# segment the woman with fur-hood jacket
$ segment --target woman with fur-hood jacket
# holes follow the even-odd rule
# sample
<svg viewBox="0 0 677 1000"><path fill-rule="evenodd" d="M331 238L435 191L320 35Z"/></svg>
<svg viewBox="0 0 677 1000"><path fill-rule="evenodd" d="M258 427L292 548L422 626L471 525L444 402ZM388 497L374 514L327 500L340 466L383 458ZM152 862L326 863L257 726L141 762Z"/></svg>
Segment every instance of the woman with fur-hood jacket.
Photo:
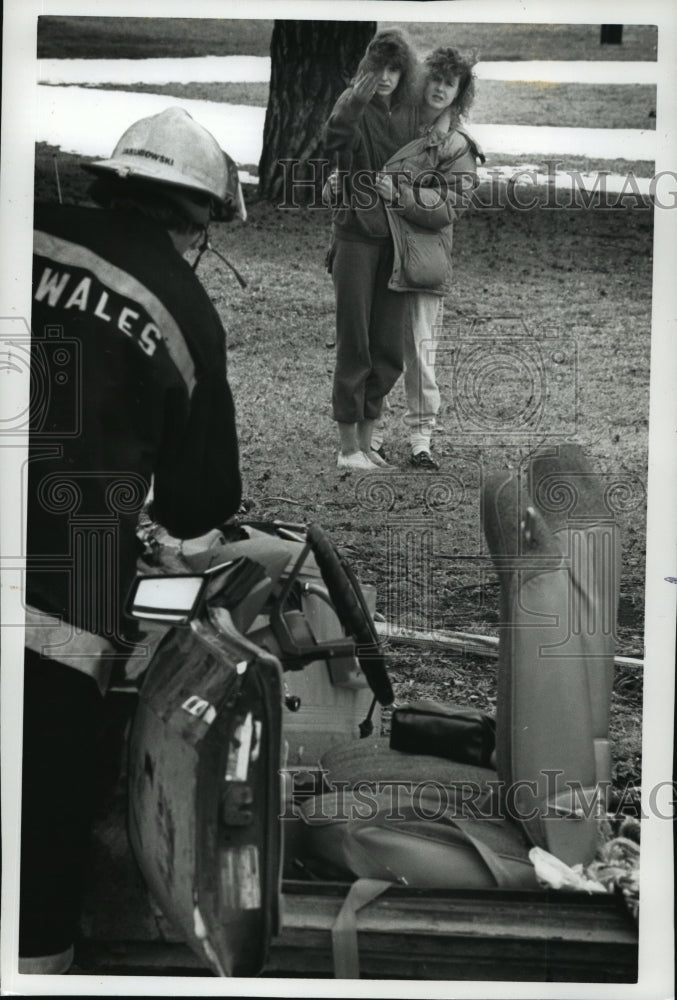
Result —
<svg viewBox="0 0 677 1000"><path fill-rule="evenodd" d="M351 86L339 97L325 128L327 151L334 154L345 179L346 203L334 212L331 268L336 300L336 331L337 351L332 394L333 416L339 429L340 447L337 463L339 470L373 471L386 463L371 450L371 437L376 419L380 416L384 399L403 371L403 349L407 296L388 287L394 260L393 240L384 205L373 186L374 173L417 132L418 112L413 93L417 61L409 42L401 32L393 29L378 33L370 42Z"/></svg>

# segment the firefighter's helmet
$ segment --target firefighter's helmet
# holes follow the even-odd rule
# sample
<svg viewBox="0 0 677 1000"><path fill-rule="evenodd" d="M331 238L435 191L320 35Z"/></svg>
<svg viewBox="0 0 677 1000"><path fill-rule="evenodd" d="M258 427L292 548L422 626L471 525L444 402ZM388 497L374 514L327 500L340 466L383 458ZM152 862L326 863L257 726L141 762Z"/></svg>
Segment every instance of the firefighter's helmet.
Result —
<svg viewBox="0 0 677 1000"><path fill-rule="evenodd" d="M191 193L209 197L212 218L246 217L236 166L209 131L199 124L183 108L171 107L158 114L138 120L126 130L116 145L110 158L88 164L86 169L100 174L114 173L117 177L161 184L167 187L168 194L172 190L184 205L190 202Z"/></svg>

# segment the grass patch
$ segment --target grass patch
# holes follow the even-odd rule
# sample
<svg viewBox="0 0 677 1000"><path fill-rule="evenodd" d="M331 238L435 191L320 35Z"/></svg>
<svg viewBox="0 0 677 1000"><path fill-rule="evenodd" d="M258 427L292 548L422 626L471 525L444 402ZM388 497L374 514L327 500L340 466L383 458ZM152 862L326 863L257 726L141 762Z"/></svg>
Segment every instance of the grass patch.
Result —
<svg viewBox="0 0 677 1000"><path fill-rule="evenodd" d="M622 85L570 84L479 80L476 89L476 98L469 115L469 122L534 126L550 126L583 128L642 129L655 129L656 87L645 85Z"/></svg>
<svg viewBox="0 0 677 1000"><path fill-rule="evenodd" d="M242 54L268 55L273 22L269 20L196 18L69 17L48 15L38 19L38 58L147 58ZM425 22L394 22L408 31L419 49L424 52L442 44L453 45L466 49L476 49L481 60L529 60L533 59L584 60L656 60L657 28L650 25L624 25L622 45L599 45L600 25L451 23ZM381 22L378 27L386 27L389 23Z"/></svg>
<svg viewBox="0 0 677 1000"><path fill-rule="evenodd" d="M556 170L586 173L606 172L616 174L625 175L631 172L637 177L653 177L655 169L654 161L615 159L614 160L590 158L574 155L569 155L565 157L552 157ZM488 169L497 168L503 166L514 166L535 167L539 172L546 173L548 169L546 162L531 154L509 155L494 153L488 153L484 167Z"/></svg>
<svg viewBox="0 0 677 1000"><path fill-rule="evenodd" d="M476 51L477 58L484 61L503 60L640 60L656 60L657 28L652 25L624 25L622 45L600 45L600 24L515 24L416 22L392 22L397 26L407 30L419 49L426 52L440 45L450 45L463 49Z"/></svg>
<svg viewBox="0 0 677 1000"><path fill-rule="evenodd" d="M38 58L128 58L193 57L208 55L245 55L268 56L273 23L269 20L243 19L130 17L75 17L46 15L38 18Z"/></svg>

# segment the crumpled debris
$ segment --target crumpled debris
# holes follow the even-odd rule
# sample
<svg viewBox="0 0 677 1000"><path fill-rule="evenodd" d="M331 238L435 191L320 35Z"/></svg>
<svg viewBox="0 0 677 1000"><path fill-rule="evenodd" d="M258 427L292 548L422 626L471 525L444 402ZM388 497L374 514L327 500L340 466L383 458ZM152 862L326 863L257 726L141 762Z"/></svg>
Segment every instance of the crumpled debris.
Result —
<svg viewBox="0 0 677 1000"><path fill-rule="evenodd" d="M638 820L627 817L619 831L619 835L601 846L596 857L585 869L587 875L597 880L611 892L616 891L621 893L633 918L637 921L639 910L639 865L640 849L638 839L640 825Z"/></svg>
<svg viewBox="0 0 677 1000"><path fill-rule="evenodd" d="M639 858L640 854L639 837L640 821L632 817L625 817L616 835L601 843L593 861L584 866L580 864L570 867L553 855L538 847L532 848L529 853L538 880L542 885L556 889L567 889L576 891L620 893L634 919L638 921L639 907ZM601 826L604 832L611 829L611 825L602 821Z"/></svg>
<svg viewBox="0 0 677 1000"><path fill-rule="evenodd" d="M529 852L529 858L534 866L537 880L545 886L556 889L566 889L596 893L606 893L607 890L603 884L595 879L584 876L582 865L570 867L558 858L541 848L533 847Z"/></svg>

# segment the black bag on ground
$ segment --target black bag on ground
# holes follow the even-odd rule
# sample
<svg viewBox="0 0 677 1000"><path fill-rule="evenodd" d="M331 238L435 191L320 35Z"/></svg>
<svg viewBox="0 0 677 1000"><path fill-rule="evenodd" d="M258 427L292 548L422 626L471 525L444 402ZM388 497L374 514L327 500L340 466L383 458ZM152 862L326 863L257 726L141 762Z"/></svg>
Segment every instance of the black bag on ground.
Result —
<svg viewBox="0 0 677 1000"><path fill-rule="evenodd" d="M495 748L495 720L484 712L471 708L422 700L399 707L392 712L390 743L391 749L412 754L427 754L463 763L489 767L491 756Z"/></svg>

